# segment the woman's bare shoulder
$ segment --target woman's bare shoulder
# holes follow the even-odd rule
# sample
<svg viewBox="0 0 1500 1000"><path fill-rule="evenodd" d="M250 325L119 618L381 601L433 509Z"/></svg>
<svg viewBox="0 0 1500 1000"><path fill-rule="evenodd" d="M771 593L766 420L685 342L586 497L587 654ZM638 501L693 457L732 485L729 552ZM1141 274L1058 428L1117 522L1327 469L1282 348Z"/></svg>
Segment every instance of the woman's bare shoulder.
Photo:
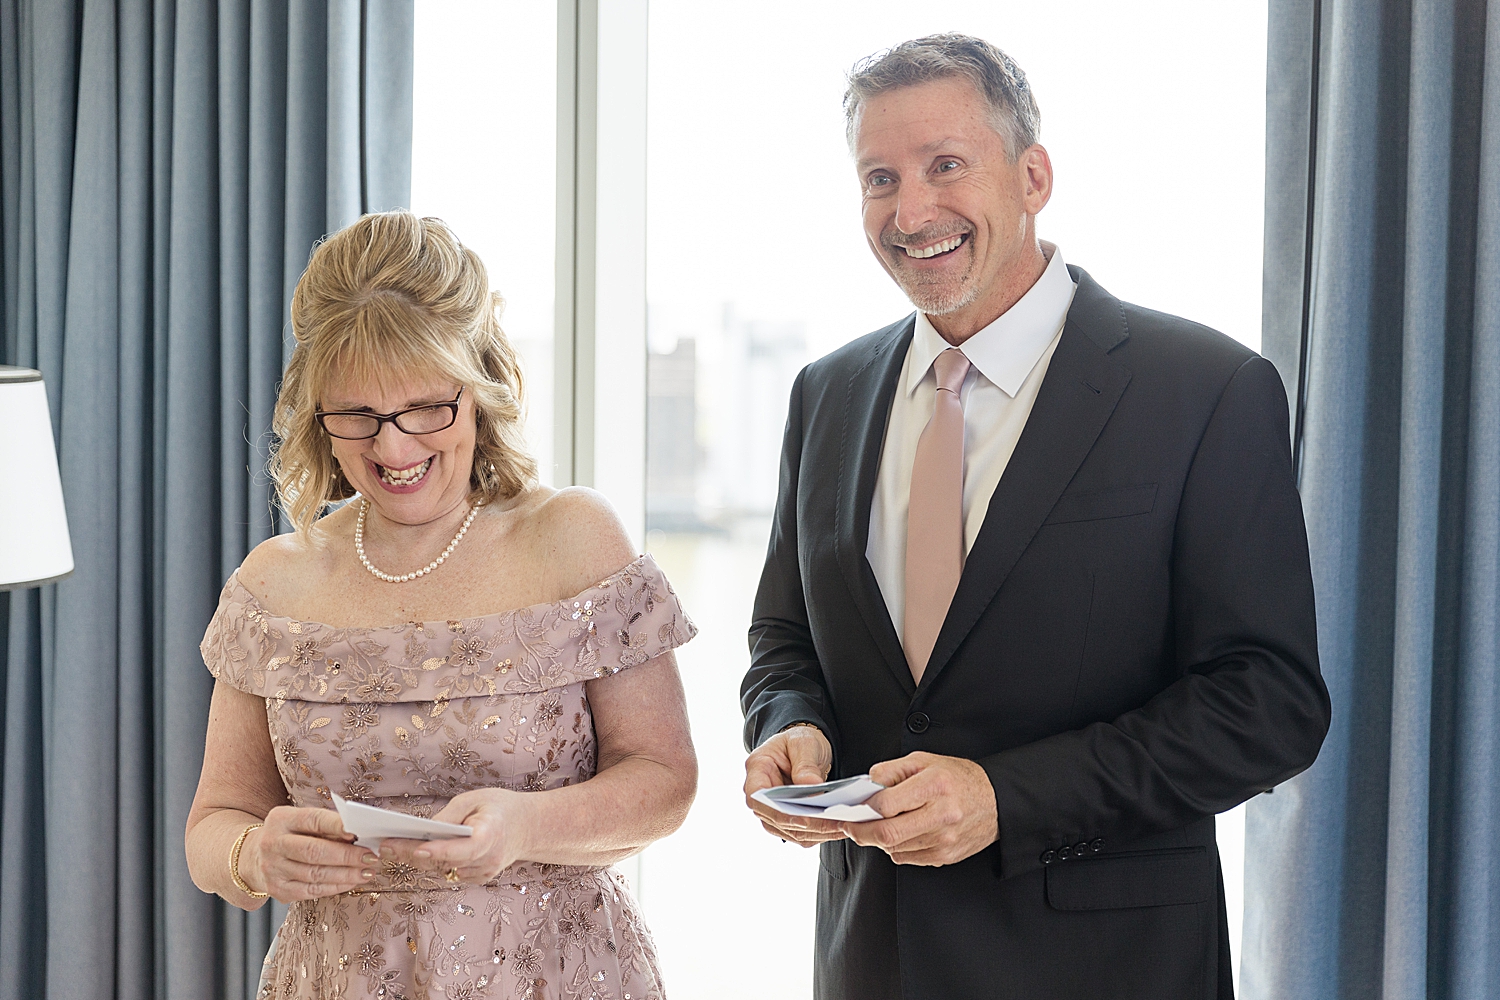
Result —
<svg viewBox="0 0 1500 1000"><path fill-rule="evenodd" d="M291 532L273 536L260 543L248 554L237 571L239 580L266 609L273 611L300 606L306 588L326 579L334 567L334 542L340 535L342 519L340 510L322 519L308 532Z"/></svg>
<svg viewBox="0 0 1500 1000"><path fill-rule="evenodd" d="M633 561L638 555L617 512L602 494L584 487L568 487L539 498L530 516L533 538L539 555L549 563L558 592L564 595L578 594Z"/></svg>

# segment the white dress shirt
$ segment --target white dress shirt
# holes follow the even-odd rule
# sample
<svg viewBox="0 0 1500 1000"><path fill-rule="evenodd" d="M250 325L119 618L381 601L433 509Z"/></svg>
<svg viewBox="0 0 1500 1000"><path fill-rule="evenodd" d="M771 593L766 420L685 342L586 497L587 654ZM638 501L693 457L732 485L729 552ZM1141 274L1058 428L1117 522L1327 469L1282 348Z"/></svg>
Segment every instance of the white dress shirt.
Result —
<svg viewBox="0 0 1500 1000"><path fill-rule="evenodd" d="M990 501L1023 430L1059 339L1076 288L1055 245L1041 244L1050 257L1042 276L1009 310L960 345L971 364L960 394L964 407L965 428L963 508L965 554L970 551L981 528ZM904 638L904 586L908 511L912 470L918 439L934 411L936 383L931 364L940 352L951 347L934 328L926 315L919 312L892 404L872 503L866 555L879 585L898 636Z"/></svg>

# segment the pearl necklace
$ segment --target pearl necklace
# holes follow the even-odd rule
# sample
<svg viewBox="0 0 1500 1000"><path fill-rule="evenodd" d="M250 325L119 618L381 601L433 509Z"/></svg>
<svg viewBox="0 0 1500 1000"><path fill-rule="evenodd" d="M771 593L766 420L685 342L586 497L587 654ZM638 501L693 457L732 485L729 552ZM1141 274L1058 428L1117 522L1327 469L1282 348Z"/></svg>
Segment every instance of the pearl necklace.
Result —
<svg viewBox="0 0 1500 1000"><path fill-rule="evenodd" d="M377 578L388 583L406 582L427 575L441 565L454 550L466 533L479 510L482 504L473 505L456 534L440 555L432 562L422 569L399 575L388 574L376 568L367 557L363 546L364 526L369 504L369 500L361 497L362 501L355 529L354 539L356 552L364 568Z"/></svg>

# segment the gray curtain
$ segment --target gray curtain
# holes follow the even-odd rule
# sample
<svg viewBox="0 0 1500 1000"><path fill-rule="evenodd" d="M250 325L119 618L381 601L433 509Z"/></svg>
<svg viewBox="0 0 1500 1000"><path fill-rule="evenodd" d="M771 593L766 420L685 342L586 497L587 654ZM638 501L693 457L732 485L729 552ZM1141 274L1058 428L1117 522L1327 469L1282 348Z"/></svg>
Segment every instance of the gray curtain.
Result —
<svg viewBox="0 0 1500 1000"><path fill-rule="evenodd" d="M251 994L272 928L272 907L247 916L196 890L186 873L182 831L199 772L211 682L196 649L224 578L273 527L264 467L271 404L288 349L287 302L315 240L364 212L406 205L410 185L412 3L402 0L0 0L0 252L3 256L3 361L41 369L49 390L77 568L62 584L12 594L0 608L4 738L0 809L0 998L241 998Z"/></svg>
<svg viewBox="0 0 1500 1000"><path fill-rule="evenodd" d="M1316 580L1322 665L1334 702L1334 724L1319 760L1307 773L1250 803L1242 989L1246 998L1500 998L1500 425L1500 2L1465 0L1271 0L1269 64L1264 344L1286 380L1298 435L1296 447Z"/></svg>

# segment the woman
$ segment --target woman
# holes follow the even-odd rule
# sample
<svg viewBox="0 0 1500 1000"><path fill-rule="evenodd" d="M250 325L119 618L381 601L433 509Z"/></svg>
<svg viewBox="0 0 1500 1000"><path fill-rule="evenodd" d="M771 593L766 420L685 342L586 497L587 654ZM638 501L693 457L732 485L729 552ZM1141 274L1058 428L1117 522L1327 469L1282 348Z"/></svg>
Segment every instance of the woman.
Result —
<svg viewBox="0 0 1500 1000"><path fill-rule="evenodd" d="M266 962L261 996L420 998L660 997L662 990L650 939L620 877L607 867L679 827L695 793L696 765L673 650L696 632L650 557L637 557L609 504L589 490L541 488L521 440L520 369L498 321L484 266L440 221L394 212L365 217L317 247L292 299L295 349L278 399L272 475L295 530L259 545L228 580L201 648L215 682L204 765L186 836L195 884L247 910L270 896L292 906ZM332 807L331 795L472 827L472 837L430 842L386 840L377 855L353 844ZM352 500L320 519L332 501Z"/></svg>

